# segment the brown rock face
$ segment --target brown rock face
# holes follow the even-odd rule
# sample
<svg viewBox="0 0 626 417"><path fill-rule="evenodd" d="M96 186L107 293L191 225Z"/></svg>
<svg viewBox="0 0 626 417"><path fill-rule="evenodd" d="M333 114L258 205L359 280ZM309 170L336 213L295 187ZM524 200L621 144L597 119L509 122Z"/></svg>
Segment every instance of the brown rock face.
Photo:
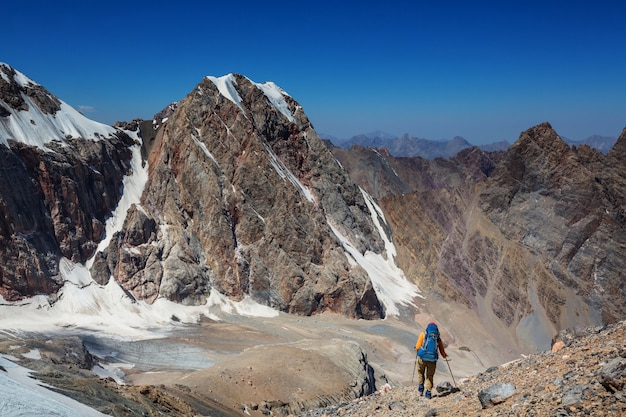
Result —
<svg viewBox="0 0 626 417"><path fill-rule="evenodd" d="M48 124L53 125L54 117L61 117L61 102L41 86L29 81L7 65L0 65L0 96L0 142L0 295L7 300L16 300L33 295L54 293L60 286L59 261L62 256L76 262L83 262L93 255L98 243L104 237L104 223L122 195L122 178L129 172L131 153L129 149L134 143L126 134L119 132L108 137L96 134L100 140L71 137L66 133L41 126L40 130L33 129L29 137L20 139L42 146L30 146L16 140L15 135L7 134L6 126L20 125L11 119L21 117L33 126L46 125L45 117L49 116ZM22 135L27 134L29 128L22 126ZM38 137L43 130L46 137Z"/></svg>
<svg viewBox="0 0 626 417"><path fill-rule="evenodd" d="M75 262L83 262L93 255L98 243L104 235L104 224L107 217L117 204L122 192L122 178L129 169L130 153L128 147L133 143L125 134L117 138L98 142L75 140L71 149L63 148L61 152L48 152L13 142L8 147L0 145L0 162L3 168L0 172L0 249L0 293L5 299L12 300L41 293L49 294L59 289L58 266L60 257L65 257Z"/></svg>
<svg viewBox="0 0 626 417"><path fill-rule="evenodd" d="M601 315L602 322L613 322L626 316L626 307L623 302L625 296L622 271L625 266L626 235L624 227L624 206L626 191L623 175L612 168L618 165L619 145L605 158L599 154L590 159L588 150L570 149L546 123L524 132L506 155L502 163L487 183L480 196L480 207L507 239L518 243L542 265L554 281L552 286L555 294L562 293L553 300L556 304L564 303L563 289L571 289L581 296L594 312ZM553 312L553 318L564 320L568 311ZM556 307L544 305L548 311Z"/></svg>
<svg viewBox="0 0 626 417"><path fill-rule="evenodd" d="M288 113L273 104L260 86L241 76L230 76L230 82L240 100L236 103L223 95L213 80L206 78L181 102L158 132L149 155L149 180L141 201L141 212L128 216L123 232L117 236L91 271L96 275L112 273L124 287L139 298L151 300L158 296L185 303L204 303L212 289L237 300L249 296L259 302L290 313L311 314L328 310L353 317L382 317L383 311L365 271L350 264L339 240L330 228L331 224L359 250L381 253L384 247L371 218L361 192L341 168L314 131L299 105L289 96L281 95Z"/></svg>

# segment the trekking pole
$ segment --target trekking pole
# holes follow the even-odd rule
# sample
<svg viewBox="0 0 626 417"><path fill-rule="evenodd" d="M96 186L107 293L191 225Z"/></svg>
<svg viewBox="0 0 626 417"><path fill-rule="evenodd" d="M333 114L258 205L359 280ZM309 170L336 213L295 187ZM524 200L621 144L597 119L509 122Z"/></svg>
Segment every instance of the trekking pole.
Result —
<svg viewBox="0 0 626 417"><path fill-rule="evenodd" d="M416 350L416 355L415 360L413 373L411 381L411 384L413 384L415 372L416 370L417 360L418 354L417 356L417 352Z"/></svg>
<svg viewBox="0 0 626 417"><path fill-rule="evenodd" d="M451 376L453 380L455 388L457 387L457 384L456 383L453 375L449 364L449 361L446 357L445 360L448 366L450 373Z"/></svg>

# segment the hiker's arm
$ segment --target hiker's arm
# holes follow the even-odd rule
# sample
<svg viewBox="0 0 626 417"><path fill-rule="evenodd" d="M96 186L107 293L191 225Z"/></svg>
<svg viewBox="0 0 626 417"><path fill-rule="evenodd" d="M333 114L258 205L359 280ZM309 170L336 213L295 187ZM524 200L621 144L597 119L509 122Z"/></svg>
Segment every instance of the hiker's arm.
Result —
<svg viewBox="0 0 626 417"><path fill-rule="evenodd" d="M415 350L417 351L423 344L424 338L424 334L422 331L419 336L415 346Z"/></svg>
<svg viewBox="0 0 626 417"><path fill-rule="evenodd" d="M444 349L444 346L442 340L440 339L442 338L438 339L438 345L440 353L444 359L447 358L447 355Z"/></svg>

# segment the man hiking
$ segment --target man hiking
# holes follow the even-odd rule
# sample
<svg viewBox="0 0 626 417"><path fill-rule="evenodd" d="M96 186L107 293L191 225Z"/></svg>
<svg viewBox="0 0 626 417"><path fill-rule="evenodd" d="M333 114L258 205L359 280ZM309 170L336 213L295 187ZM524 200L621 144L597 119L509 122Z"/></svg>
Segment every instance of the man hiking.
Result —
<svg viewBox="0 0 626 417"><path fill-rule="evenodd" d="M415 348L417 352L418 370L418 388L420 395L424 394L427 399L431 399L431 392L433 385L433 380L436 368L436 363L439 352L444 359L448 357L442 343L437 325L433 321L427 325L425 332L420 332Z"/></svg>

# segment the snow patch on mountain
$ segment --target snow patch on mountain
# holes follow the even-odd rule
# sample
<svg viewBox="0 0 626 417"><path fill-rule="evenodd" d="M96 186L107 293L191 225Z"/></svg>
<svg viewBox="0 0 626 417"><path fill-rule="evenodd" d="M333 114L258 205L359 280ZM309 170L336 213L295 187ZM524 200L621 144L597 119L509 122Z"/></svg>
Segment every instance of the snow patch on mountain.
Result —
<svg viewBox="0 0 626 417"><path fill-rule="evenodd" d="M137 340L164 337L182 323L198 323L203 316L219 322L221 313L260 317L274 317L278 315L277 311L269 307L261 305L250 299L235 302L213 290L204 305L194 306L186 306L160 297L151 304L141 300L134 300L113 278L105 285L98 285L92 278L88 269L83 264L75 264L64 258L61 273L65 284L59 291L55 300L43 295L37 296L18 302L7 302L0 297L0 329L41 332L48 332L54 329L80 329L114 337L130 338Z"/></svg>
<svg viewBox="0 0 626 417"><path fill-rule="evenodd" d="M276 110L282 114L291 122L296 122L284 97L289 95L273 82L257 83L246 77L250 82L263 92L269 102ZM210 76L206 76L217 88L221 95L235 104L246 114L242 104L242 100L236 88L237 84L235 75L231 73L220 77Z"/></svg>
<svg viewBox="0 0 626 417"><path fill-rule="evenodd" d="M11 115L0 118L0 144L8 145L10 139L46 150L45 144L54 140L60 140L63 144L65 137L82 138L95 140L115 134L115 128L91 120L87 118L66 103L61 101L61 110L53 114L45 114L37 107L29 97L24 96L24 100L29 107L29 111L16 111L0 99L0 103Z"/></svg>
<svg viewBox="0 0 626 417"><path fill-rule="evenodd" d="M274 83L272 82L266 82L262 84L253 82L265 95L273 106L291 122L295 124L295 119L293 115L290 110L288 105L283 96L288 95L288 94Z"/></svg>
<svg viewBox="0 0 626 417"><path fill-rule="evenodd" d="M284 164L273 151L269 145L264 142L263 144L267 152L270 157L270 162L276 171L283 179L287 179L293 183L301 192L306 199L310 202L314 202L315 200L310 190L301 183L298 179Z"/></svg>
<svg viewBox="0 0 626 417"><path fill-rule="evenodd" d="M132 159L131 161L132 173L124 177L123 184L124 192L116 208L112 214L107 220L105 225L106 229L106 234L104 239L100 242L94 255L86 264L89 269L92 265L97 253L103 251L109 244L114 233L122 229L128 209L134 204L140 207L140 199L148 179L148 162L143 163L141 153L141 139L138 135L138 132L128 131L124 131L138 143L132 147Z"/></svg>
<svg viewBox="0 0 626 417"><path fill-rule="evenodd" d="M35 86L39 86L39 84L28 77L22 73L14 69L9 65L3 62L0 62L0 67L4 67L10 70L15 71L15 74L12 79L22 87L25 87L29 85ZM7 83L11 83L11 79L9 77L4 71L0 71L0 74Z"/></svg>
<svg viewBox="0 0 626 417"><path fill-rule="evenodd" d="M245 113L245 112L241 103L242 100L237 91L236 86L236 80L233 73L219 77L209 76L205 77L213 82L216 87L217 87L220 94L235 104Z"/></svg>
<svg viewBox="0 0 626 417"><path fill-rule="evenodd" d="M348 257L352 258L354 262L366 270L377 296L385 308L386 316L396 316L400 314L399 306L415 306L413 300L417 297L423 298L418 287L406 279L403 272L395 263L396 248L387 236L380 221L384 222L384 217L381 209L365 191L361 189L362 193L372 217L373 221L385 244L386 256L369 251L363 254L351 244L348 238L329 222L331 229L342 243Z"/></svg>
<svg viewBox="0 0 626 417"><path fill-rule="evenodd" d="M5 371L0 373L0 415L7 417L30 416L45 416L84 417L100 417L105 415L81 403L48 388L50 386L32 378L30 370L16 364L6 355L0 355L0 365Z"/></svg>
<svg viewBox="0 0 626 417"><path fill-rule="evenodd" d="M219 169L221 169L219 163L213 155L206 146L206 145L193 135L191 135L192 140L202 149L203 153L213 161L218 168Z"/></svg>

